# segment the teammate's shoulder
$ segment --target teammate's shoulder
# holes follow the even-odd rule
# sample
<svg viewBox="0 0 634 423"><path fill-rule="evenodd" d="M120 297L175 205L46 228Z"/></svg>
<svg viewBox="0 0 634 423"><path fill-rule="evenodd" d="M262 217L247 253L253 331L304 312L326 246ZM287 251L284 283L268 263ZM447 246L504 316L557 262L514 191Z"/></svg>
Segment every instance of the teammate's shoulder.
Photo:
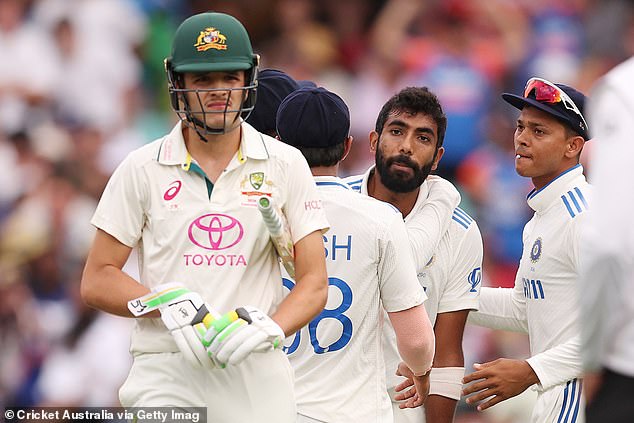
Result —
<svg viewBox="0 0 634 423"><path fill-rule="evenodd" d="M363 181L364 177L363 173L359 175L353 175L343 178L343 181L353 190L357 192L361 192L361 188Z"/></svg>
<svg viewBox="0 0 634 423"><path fill-rule="evenodd" d="M454 227L466 231L472 226L477 227L474 219L465 211L461 207L456 207L452 214L452 223Z"/></svg>
<svg viewBox="0 0 634 423"><path fill-rule="evenodd" d="M338 207L347 211L344 213L350 216L355 216L359 219L381 226L385 224L389 225L395 218L402 219L402 215L396 207L389 203L381 201L369 196L356 192L351 189L338 191L337 206Z"/></svg>
<svg viewBox="0 0 634 423"><path fill-rule="evenodd" d="M560 206L565 210L564 215L569 219L574 219L583 214L590 208L593 188L588 183L584 182L585 183L578 183L571 187L561 194L560 199Z"/></svg>

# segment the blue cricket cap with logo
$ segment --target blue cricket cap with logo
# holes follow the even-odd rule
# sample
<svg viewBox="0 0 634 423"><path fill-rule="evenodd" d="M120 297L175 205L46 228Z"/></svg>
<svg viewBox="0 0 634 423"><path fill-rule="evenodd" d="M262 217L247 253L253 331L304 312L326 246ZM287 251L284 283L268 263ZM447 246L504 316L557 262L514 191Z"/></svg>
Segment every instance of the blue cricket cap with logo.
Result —
<svg viewBox="0 0 634 423"><path fill-rule="evenodd" d="M583 115L585 107L586 96L577 90L569 86L562 84L555 84L544 79L538 78L532 78L527 81L523 96L507 93L502 93L502 98L508 103L520 110L527 106L534 107L553 116L569 127L574 131L583 137L586 141L590 139L587 123Z"/></svg>
<svg viewBox="0 0 634 423"><path fill-rule="evenodd" d="M348 107L340 97L322 87L306 87L298 90L286 97L280 106L277 115L277 131L281 140L286 143L295 147L316 148L323 148L333 146L344 142L349 135L350 125L350 116Z"/></svg>
<svg viewBox="0 0 634 423"><path fill-rule="evenodd" d="M248 117L247 122L260 132L268 134L275 132L276 128L276 113L282 101L291 93L300 88L300 85L294 79L284 72L276 69L264 69L258 72L258 83L255 107L250 116Z"/></svg>

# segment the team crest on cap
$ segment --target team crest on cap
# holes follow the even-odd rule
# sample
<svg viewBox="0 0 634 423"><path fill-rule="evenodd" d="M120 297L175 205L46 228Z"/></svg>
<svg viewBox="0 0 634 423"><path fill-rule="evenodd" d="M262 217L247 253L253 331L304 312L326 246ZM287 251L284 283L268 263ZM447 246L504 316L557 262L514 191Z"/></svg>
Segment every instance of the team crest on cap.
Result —
<svg viewBox="0 0 634 423"><path fill-rule="evenodd" d="M198 51L205 51L210 49L223 50L227 50L226 39L226 35L221 34L219 30L213 27L208 27L204 29L206 30L200 31L197 41L194 45Z"/></svg>
<svg viewBox="0 0 634 423"><path fill-rule="evenodd" d="M541 238L537 238L534 243L531 249L530 256L532 262L534 263L538 261L541 255L542 251L542 240Z"/></svg>
<svg viewBox="0 0 634 423"><path fill-rule="evenodd" d="M249 176L249 181L251 185L254 189L259 190L261 187L264 181L264 173L262 172L254 172L256 173L251 173Z"/></svg>

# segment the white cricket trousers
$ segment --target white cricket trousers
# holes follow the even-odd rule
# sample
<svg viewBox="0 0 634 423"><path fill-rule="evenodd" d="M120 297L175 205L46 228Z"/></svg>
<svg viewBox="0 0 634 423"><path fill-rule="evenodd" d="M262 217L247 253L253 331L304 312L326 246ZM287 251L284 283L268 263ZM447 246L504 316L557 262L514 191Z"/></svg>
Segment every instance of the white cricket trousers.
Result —
<svg viewBox="0 0 634 423"><path fill-rule="evenodd" d="M564 383L550 388L538 393L537 399L531 417L531 423L585 423L585 401L582 392L582 379L574 379Z"/></svg>
<svg viewBox="0 0 634 423"><path fill-rule="evenodd" d="M224 369L207 370L201 367L196 368L188 363L179 352L169 353L147 353L136 356L127 379L118 392L122 407L207 407L207 423L269 423L273 422L294 423L297 417L293 385L294 381L293 371L284 352L278 349L270 352L250 354L239 366L228 366Z"/></svg>

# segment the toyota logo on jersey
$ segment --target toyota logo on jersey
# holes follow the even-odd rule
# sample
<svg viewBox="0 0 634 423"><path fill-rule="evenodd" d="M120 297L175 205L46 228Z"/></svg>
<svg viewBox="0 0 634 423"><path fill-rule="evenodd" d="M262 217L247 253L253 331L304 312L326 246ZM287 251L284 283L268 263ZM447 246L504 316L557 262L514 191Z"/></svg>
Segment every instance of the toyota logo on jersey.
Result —
<svg viewBox="0 0 634 423"><path fill-rule="evenodd" d="M188 235L191 242L196 245L207 250L214 250L212 251L224 250L234 246L240 242L244 234L244 229L240 222L236 219L230 216L223 214L206 214L195 219L190 225L188 231Z"/></svg>

